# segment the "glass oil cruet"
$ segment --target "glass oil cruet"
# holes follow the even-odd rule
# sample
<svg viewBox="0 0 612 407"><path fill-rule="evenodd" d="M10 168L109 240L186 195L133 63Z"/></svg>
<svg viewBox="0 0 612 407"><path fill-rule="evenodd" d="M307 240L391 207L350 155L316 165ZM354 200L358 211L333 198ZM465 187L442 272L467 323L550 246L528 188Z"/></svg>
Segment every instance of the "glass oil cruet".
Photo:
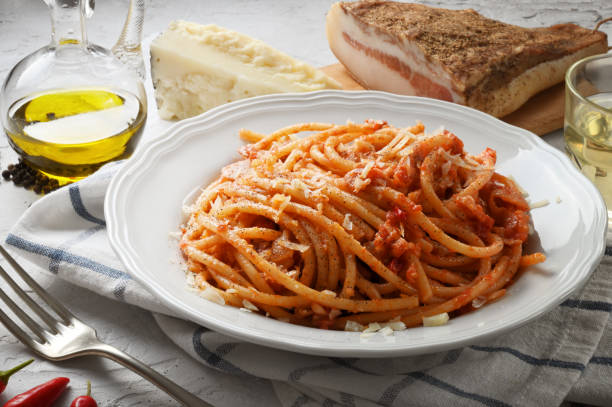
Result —
<svg viewBox="0 0 612 407"><path fill-rule="evenodd" d="M50 9L52 24L52 39L50 44L27 56L12 69L3 85L0 109L3 124L11 146L28 165L57 180L62 184L86 177L107 162L130 157L143 130L147 112L146 97L143 84L144 66L140 46L144 13L144 0L130 0L126 22L118 41L111 51L87 42L85 20L93 14L94 0L44 0Z"/></svg>

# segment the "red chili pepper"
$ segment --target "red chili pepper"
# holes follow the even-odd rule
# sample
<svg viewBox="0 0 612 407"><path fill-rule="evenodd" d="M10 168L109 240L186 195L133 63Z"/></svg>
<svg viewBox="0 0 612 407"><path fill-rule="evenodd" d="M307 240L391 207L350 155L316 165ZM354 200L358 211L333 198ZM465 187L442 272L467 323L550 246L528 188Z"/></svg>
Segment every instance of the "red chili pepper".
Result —
<svg viewBox="0 0 612 407"><path fill-rule="evenodd" d="M33 362L34 358L24 362L8 370L0 372L0 393L2 393L5 389L8 383L9 378L15 373L23 368Z"/></svg>
<svg viewBox="0 0 612 407"><path fill-rule="evenodd" d="M86 395L77 397L71 404L70 407L98 407L98 406L95 400L90 396L91 392L91 382L87 380L87 391Z"/></svg>
<svg viewBox="0 0 612 407"><path fill-rule="evenodd" d="M3 407L49 407L62 394L69 382L69 379L65 377L59 377L51 380L14 397L6 403Z"/></svg>

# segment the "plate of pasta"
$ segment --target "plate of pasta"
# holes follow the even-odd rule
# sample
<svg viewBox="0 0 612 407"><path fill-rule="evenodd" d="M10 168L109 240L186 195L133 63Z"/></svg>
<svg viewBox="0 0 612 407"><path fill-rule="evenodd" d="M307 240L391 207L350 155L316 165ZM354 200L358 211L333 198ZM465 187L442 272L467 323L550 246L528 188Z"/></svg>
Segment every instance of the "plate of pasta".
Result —
<svg viewBox="0 0 612 407"><path fill-rule="evenodd" d="M428 353L467 345L517 328L557 306L588 279L604 252L607 213L601 196L564 155L533 134L466 107L430 99L371 92L320 91L315 93L271 95L235 102L180 122L139 150L116 175L109 188L104 206L110 243L129 273L175 314L237 338L280 349L327 356L382 357Z"/></svg>

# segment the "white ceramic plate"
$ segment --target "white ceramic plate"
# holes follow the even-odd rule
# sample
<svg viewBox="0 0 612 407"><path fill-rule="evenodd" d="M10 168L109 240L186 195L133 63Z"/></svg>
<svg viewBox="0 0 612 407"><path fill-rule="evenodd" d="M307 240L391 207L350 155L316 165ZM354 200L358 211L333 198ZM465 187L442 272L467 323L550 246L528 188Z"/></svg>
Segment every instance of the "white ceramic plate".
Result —
<svg viewBox="0 0 612 407"><path fill-rule="evenodd" d="M600 194L572 165L566 157L533 134L466 107L430 99L398 96L380 92L323 91L309 94L281 94L248 99L222 106L197 117L182 121L138 150L114 178L106 196L105 213L111 245L131 275L178 315L223 333L262 345L311 354L358 357L383 357L429 353L466 345L506 332L532 320L559 304L584 283L599 262L605 249L606 209ZM532 211L533 224L537 234L530 237L528 250L544 250L548 261L530 269L510 289L504 298L475 312L452 319L446 326L408 329L389 336L376 335L362 339L359 333L329 331L292 325L208 301L188 290L181 264L177 260L177 242L169 238L169 233L177 230L182 220L181 207L186 196L215 178L222 167L238 158L237 150L242 144L237 135L241 127L265 133L290 124L309 121L344 123L348 119L358 122L369 118L386 120L395 126L410 126L420 119L431 131L443 125L462 139L468 152L478 153L488 146L498 151L498 172L512 175L529 194L530 201L548 200L551 204Z"/></svg>

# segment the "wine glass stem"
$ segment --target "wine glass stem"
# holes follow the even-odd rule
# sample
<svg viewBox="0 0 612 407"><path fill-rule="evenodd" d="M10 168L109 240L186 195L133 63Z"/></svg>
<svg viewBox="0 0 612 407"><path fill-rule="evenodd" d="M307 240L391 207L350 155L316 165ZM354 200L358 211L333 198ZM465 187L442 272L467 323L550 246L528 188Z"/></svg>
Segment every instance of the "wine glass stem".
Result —
<svg viewBox="0 0 612 407"><path fill-rule="evenodd" d="M86 44L87 40L82 5L82 0L44 0L49 5L51 13L52 31L52 45L59 46L66 44Z"/></svg>

